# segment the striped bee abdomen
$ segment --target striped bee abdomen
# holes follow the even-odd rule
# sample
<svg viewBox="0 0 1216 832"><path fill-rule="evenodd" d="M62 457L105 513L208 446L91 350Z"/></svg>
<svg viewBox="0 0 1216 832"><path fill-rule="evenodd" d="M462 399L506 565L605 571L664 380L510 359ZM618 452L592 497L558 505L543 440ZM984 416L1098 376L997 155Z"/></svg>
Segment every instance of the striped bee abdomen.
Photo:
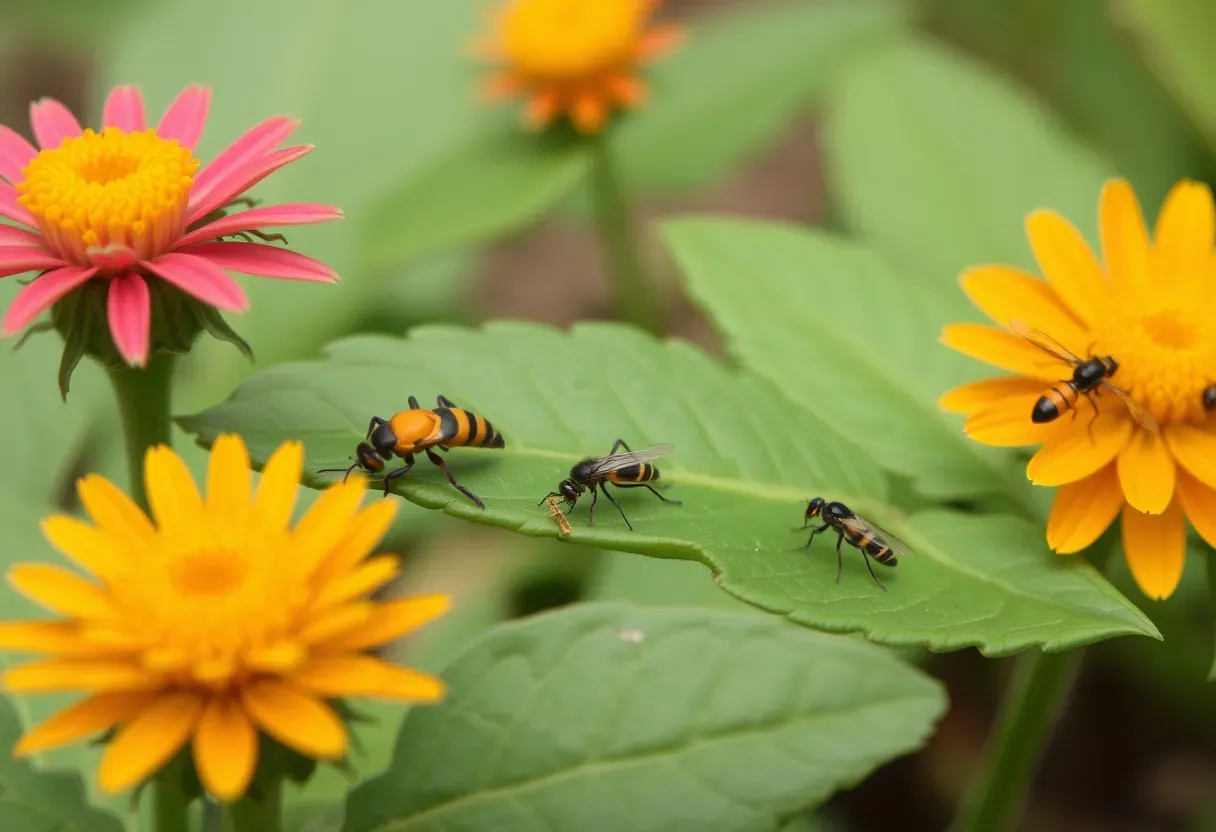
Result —
<svg viewBox="0 0 1216 832"><path fill-rule="evenodd" d="M659 473L656 467L648 463L635 463L608 473L606 479L615 484L632 484L652 482L659 479Z"/></svg>
<svg viewBox="0 0 1216 832"><path fill-rule="evenodd" d="M444 438L437 444L453 447L478 447L501 448L505 447L505 442L502 436L489 421L472 412L456 407L440 407L433 410L441 419L441 434Z"/></svg>

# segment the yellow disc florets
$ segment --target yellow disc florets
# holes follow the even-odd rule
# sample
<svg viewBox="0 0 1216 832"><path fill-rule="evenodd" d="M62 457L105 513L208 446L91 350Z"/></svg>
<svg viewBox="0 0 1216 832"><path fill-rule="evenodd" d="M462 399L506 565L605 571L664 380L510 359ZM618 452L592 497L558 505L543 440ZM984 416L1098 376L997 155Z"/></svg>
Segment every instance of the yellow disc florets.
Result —
<svg viewBox="0 0 1216 832"><path fill-rule="evenodd" d="M591 2L587 0L518 0L504 10L501 26L502 51L518 72L529 77L556 82L575 81L629 62L644 26L650 3L637 0L619 0Z"/></svg>

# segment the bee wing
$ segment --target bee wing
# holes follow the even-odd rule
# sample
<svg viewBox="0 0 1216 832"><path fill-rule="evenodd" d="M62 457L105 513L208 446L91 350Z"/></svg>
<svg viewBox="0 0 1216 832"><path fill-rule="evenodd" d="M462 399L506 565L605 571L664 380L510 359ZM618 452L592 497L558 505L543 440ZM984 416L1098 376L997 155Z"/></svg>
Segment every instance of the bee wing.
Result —
<svg viewBox="0 0 1216 832"><path fill-rule="evenodd" d="M1031 328L1023 321L1014 319L1009 322L1009 328L1014 332L1042 350L1052 355L1062 362L1074 365L1082 363L1082 359L1074 354L1052 337L1038 330Z"/></svg>
<svg viewBox="0 0 1216 832"><path fill-rule="evenodd" d="M671 453L674 449L674 445L668 444L660 444L633 451L611 455L596 460L590 472L594 475L599 475L618 470L637 463L648 462Z"/></svg>
<svg viewBox="0 0 1216 832"><path fill-rule="evenodd" d="M1113 393L1127 408L1132 417L1144 428L1154 433L1159 431L1159 427L1154 418L1141 406L1137 403L1123 390L1107 382L1103 382L1103 387Z"/></svg>
<svg viewBox="0 0 1216 832"><path fill-rule="evenodd" d="M876 524L866 520L855 514L850 517L841 521L842 525L854 532L867 536L880 539L890 546L897 556L910 556L915 553L899 538Z"/></svg>

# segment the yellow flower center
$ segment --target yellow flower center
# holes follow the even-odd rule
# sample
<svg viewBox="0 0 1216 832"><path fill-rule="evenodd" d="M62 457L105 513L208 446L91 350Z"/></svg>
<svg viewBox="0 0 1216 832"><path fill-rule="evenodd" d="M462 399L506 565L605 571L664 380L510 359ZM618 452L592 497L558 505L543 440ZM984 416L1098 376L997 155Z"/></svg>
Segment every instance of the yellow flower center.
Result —
<svg viewBox="0 0 1216 832"><path fill-rule="evenodd" d="M502 22L502 44L505 53L520 72L531 77L553 81L574 81L612 69L629 61L646 17L645 4L636 0L517 0L505 10Z"/></svg>
<svg viewBox="0 0 1216 832"><path fill-rule="evenodd" d="M142 260L164 252L184 232L187 202L199 161L174 139L161 138L151 129L132 134L110 126L99 133L87 129L82 135L64 140L58 147L42 150L24 169L25 180L18 184L18 202L32 213L45 237L63 258L81 265L97 265L92 257L127 248Z"/></svg>
<svg viewBox="0 0 1216 832"><path fill-rule="evenodd" d="M217 596L231 594L239 588L249 573L249 566L239 554L231 551L205 551L181 556L169 565L170 580L182 596Z"/></svg>

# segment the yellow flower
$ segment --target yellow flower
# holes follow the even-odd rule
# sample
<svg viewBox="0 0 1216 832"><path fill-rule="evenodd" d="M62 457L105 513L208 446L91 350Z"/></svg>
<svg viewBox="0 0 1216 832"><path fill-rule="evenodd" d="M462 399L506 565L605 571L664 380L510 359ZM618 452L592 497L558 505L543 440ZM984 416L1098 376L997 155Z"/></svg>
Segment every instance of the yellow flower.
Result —
<svg viewBox="0 0 1216 832"><path fill-rule="evenodd" d="M443 613L447 596L411 597L378 604L366 596L396 576L399 562L391 555L368 556L392 521L396 504L385 499L359 510L365 484L359 476L327 489L294 528L289 526L304 459L300 443L286 442L270 458L254 496L247 449L238 436L219 437L210 456L207 493L204 500L182 460L167 446L151 448L145 457L145 477L152 520L109 481L92 474L79 481L77 490L93 524L65 516L51 516L42 525L48 539L96 581L51 565L23 563L8 574L12 585L63 620L0 623L0 647L50 655L4 673L4 687L15 692L83 691L87 696L26 733L13 752L19 756L75 742L115 727L100 764L100 785L109 792L126 790L154 774L190 740L195 766L207 791L228 802L242 796L257 766L258 731L313 759L341 758L349 746L346 728L328 700L362 696L431 703L443 697L442 681L379 659L368 652Z"/></svg>
<svg viewBox="0 0 1216 832"><path fill-rule="evenodd" d="M648 90L636 73L638 67L672 48L681 37L681 29L673 25L647 26L649 18L663 0L506 0L505 4L491 11L494 33L476 42L476 52L499 67L487 81L484 92L492 99L522 94L529 98L525 111L525 123L534 128L544 127L560 114L566 113L576 129L585 134L599 133L611 111L619 107L633 108L642 105Z"/></svg>
<svg viewBox="0 0 1216 832"><path fill-rule="evenodd" d="M1014 333L976 324L947 325L941 342L961 352L1016 374L967 384L948 392L939 403L945 410L968 414L964 429L975 441L998 446L1042 445L1029 462L1027 475L1037 485L1059 486L1047 526L1047 543L1058 553L1074 553L1093 543L1121 513L1123 547L1132 574L1145 594L1158 600L1171 596L1181 576L1185 556L1187 519L1210 545L1216 545L1216 421L1207 417L1203 392L1216 381L1216 263L1213 252L1216 223L1211 193L1204 184L1182 181L1172 189L1160 211L1152 241L1130 185L1113 179L1102 190L1099 211L1102 262L1096 258L1078 231L1060 215L1043 209L1030 214L1026 222L1030 243L1046 282L1013 267L992 265L969 269L961 278L964 291L985 314L1003 327L1016 319L1050 336L1079 357L1113 356L1119 365L1110 381L1156 420L1158 431L1141 426L1118 397L1102 391L1092 407L1082 396L1075 415L1038 425L1030 420L1037 397L1070 377L1073 369Z"/></svg>

